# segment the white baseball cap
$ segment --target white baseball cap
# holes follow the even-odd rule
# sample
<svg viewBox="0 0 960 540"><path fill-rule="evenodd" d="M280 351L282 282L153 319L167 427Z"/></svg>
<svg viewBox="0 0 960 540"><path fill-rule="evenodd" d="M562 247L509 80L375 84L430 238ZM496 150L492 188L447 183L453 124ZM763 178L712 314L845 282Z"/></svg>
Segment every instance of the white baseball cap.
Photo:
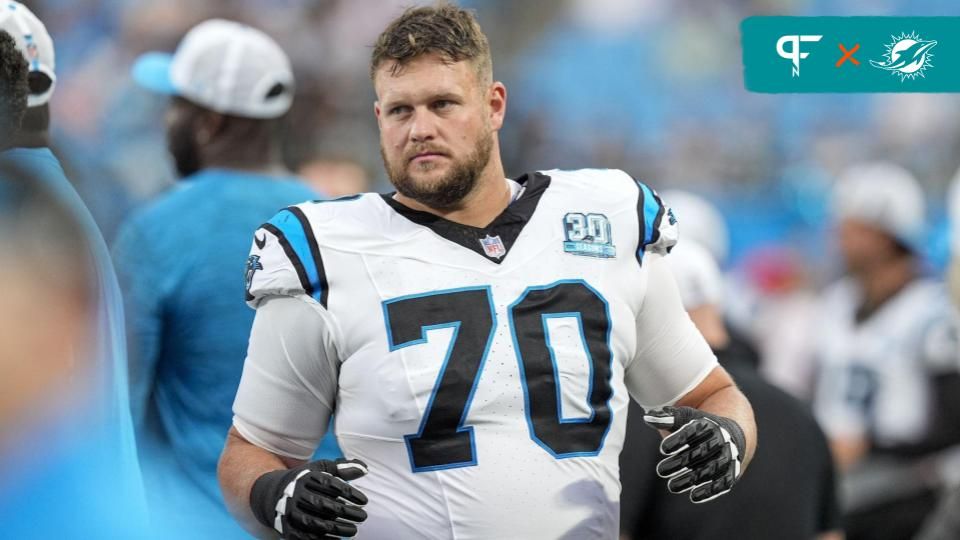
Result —
<svg viewBox="0 0 960 540"><path fill-rule="evenodd" d="M45 81L40 85L31 79L28 99L28 107L36 107L48 103L53 93L56 80L55 71L55 54L53 42L44 25L28 8L19 2L7 1L0 11L0 29L6 32L12 36L18 49L22 52L29 65L29 72L34 73L41 73L49 79L49 84Z"/></svg>
<svg viewBox="0 0 960 540"><path fill-rule="evenodd" d="M290 61L282 49L265 33L252 27L221 19L211 19L196 25L183 38L174 53L150 52L141 56L133 67L133 79L147 89L161 94L181 96L196 104L220 113L250 118L266 119L280 117L289 110L293 99L294 79Z"/></svg>
<svg viewBox="0 0 960 540"><path fill-rule="evenodd" d="M677 283L684 309L689 311L702 306L711 305L718 307L722 306L724 285L722 274L715 260L707 249L695 241L684 239L677 244L665 259L672 272Z"/></svg>
<svg viewBox="0 0 960 540"><path fill-rule="evenodd" d="M906 246L916 249L925 227L925 208L923 191L914 176L902 167L888 162L873 162L853 166L841 174L833 190L832 209L835 220L851 219L868 224L886 232Z"/></svg>

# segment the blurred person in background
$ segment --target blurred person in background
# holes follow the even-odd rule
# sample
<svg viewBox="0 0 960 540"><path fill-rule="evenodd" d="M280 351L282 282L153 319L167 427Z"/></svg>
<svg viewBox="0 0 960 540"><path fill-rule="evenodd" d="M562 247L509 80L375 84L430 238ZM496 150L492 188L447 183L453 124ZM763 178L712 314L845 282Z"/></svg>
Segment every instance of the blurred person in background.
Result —
<svg viewBox="0 0 960 540"><path fill-rule="evenodd" d="M691 191L676 189L667 189L660 194L664 200L670 201L670 205L676 215L684 217L680 225L684 239L689 239L701 249L707 249L715 265L722 268L727 262L730 249L730 243L728 226L720 210L705 196Z"/></svg>
<svg viewBox="0 0 960 540"><path fill-rule="evenodd" d="M960 466L950 471L950 475L946 476L945 489L935 511L927 518L920 532L916 535L916 540L954 540L960 537L960 473ZM960 305L960 170L954 176L949 187L947 202L951 256L947 271L947 278L951 299L955 309ZM953 457L960 462L960 452Z"/></svg>
<svg viewBox="0 0 960 540"><path fill-rule="evenodd" d="M316 159L303 164L299 169L299 173L310 187L332 198L342 197L369 191L370 183L366 170L360 163L349 159Z"/></svg>
<svg viewBox="0 0 960 540"><path fill-rule="evenodd" d="M104 538L153 539L144 516L142 501L132 496L109 429L101 429L99 359L91 354L98 349L98 276L85 225L49 186L56 180L36 177L43 171L18 168L7 161L0 162L0 251L5 255L0 274L4 292L0 297L0 440L0 537L30 540ZM8 34L0 31L0 79L10 73L6 49L16 50ZM26 94L26 62L22 65L24 106ZM0 81L6 103L9 86Z"/></svg>
<svg viewBox="0 0 960 540"><path fill-rule="evenodd" d="M684 240L665 258L675 277L685 309L724 366L753 405L762 442L758 447L750 472L727 496L705 505L695 505L671 495L664 485L647 473L659 458L660 436L644 424L642 407L632 403L627 419L626 437L621 455L621 538L625 540L705 540L735 538L750 540L780 539L813 540L836 540L843 537L832 459L825 436L804 404L764 380L758 375L756 352L746 343L731 337L723 318L724 290L723 278L711 252L694 241ZM763 508L758 512L743 514L741 508Z"/></svg>
<svg viewBox="0 0 960 540"><path fill-rule="evenodd" d="M816 295L807 285L800 268L786 246L768 246L753 251L724 277L724 288L728 292L723 303L723 312L727 334L738 341L745 340L756 346L759 373L766 379L804 401L809 401L812 390L815 364L810 359L812 323L817 308ZM718 208L703 195L684 190L666 190L662 195L682 220L680 224L683 238L692 240L706 249L721 268L726 264L729 252L729 232L727 223Z"/></svg>
<svg viewBox="0 0 960 540"><path fill-rule="evenodd" d="M806 271L807 260L789 242L772 242L752 249L740 260L727 285L738 306L729 312L731 327L745 334L756 344L761 362L760 375L808 404L811 400L816 377L816 365L812 357L819 306L817 291L813 287Z"/></svg>
<svg viewBox="0 0 960 540"><path fill-rule="evenodd" d="M960 486L955 485L952 489L946 492L935 510L925 521L921 529L914 538L918 540L955 540L960 537Z"/></svg>
<svg viewBox="0 0 960 540"><path fill-rule="evenodd" d="M23 171L33 181L42 183L79 225L92 262L94 326L90 355L92 367L85 375L91 387L89 407L84 409L85 424L76 428L97 440L104 459L112 463L116 495L133 505L139 504L139 513L144 512L144 498L129 408L126 347L121 294L107 246L91 214L65 175L58 159L50 150L48 134L50 122L49 106L56 82L54 44L41 21L23 5L12 1L0 8L0 29L11 37L16 47L6 46L1 50L6 88L11 89L22 83L13 79L19 75L11 67L25 60L27 67L26 81L27 95L21 121L4 133L4 148L0 155L0 164ZM8 105L17 93L4 94Z"/></svg>
<svg viewBox="0 0 960 540"><path fill-rule="evenodd" d="M868 538L874 540L909 538L932 508L950 462L944 458L960 440L960 353L955 316L942 282L923 275L917 249L924 228L925 204L920 186L909 172L895 164L880 162L853 166L840 176L833 191L832 208L840 254L847 274L823 292L818 318L815 351L819 374L814 401L815 414L829 437L834 456L842 475L846 530L851 539Z"/></svg>
<svg viewBox="0 0 960 540"><path fill-rule="evenodd" d="M241 269L249 251L251 233L283 207L319 197L283 166L280 156L278 125L293 100L294 79L286 53L267 35L252 27L219 18L202 22L188 31L173 54L154 52L144 54L133 67L134 80L147 89L170 97L166 128L169 151L182 178L179 185L137 211L122 225L113 251L126 296L130 347L132 411L141 446L141 459L155 521L166 526L177 524L177 538L247 538L226 511L216 482L216 466L232 416L231 407L241 375L253 314L244 304L244 284L261 266L256 258L248 259L245 277ZM320 450L325 454L339 454L334 444Z"/></svg>
<svg viewBox="0 0 960 540"><path fill-rule="evenodd" d="M66 379L74 360L74 351L86 351L88 347L80 337L87 337L91 330L84 321L92 310L88 278L90 263L84 252L86 245L82 239L63 254L63 258L75 264L80 260L75 273L54 256L58 253L54 246L46 247L39 241L50 234L49 225L34 238L35 244L18 239L20 233L29 229L24 222L30 210L42 206L43 188L29 185L28 179L7 164L0 188L0 241L3 252L14 254L13 264L2 265L4 283L25 283L23 288L11 287L3 297L4 307L0 312L5 317L0 327L0 360L4 375L0 395L0 449L6 449L17 424L18 413L24 412L25 405L37 400L58 376ZM0 30L0 151L11 147L19 130L28 100L28 66L10 34ZM61 292L64 299L48 312L54 339L50 339L42 320L47 311L43 297L57 298ZM53 260L62 264L37 264L36 269L49 273L30 280L33 263ZM49 289L42 288L44 280L51 281ZM36 222L47 225L41 216ZM26 361L35 352L36 360ZM70 228L70 234L75 235L75 228Z"/></svg>

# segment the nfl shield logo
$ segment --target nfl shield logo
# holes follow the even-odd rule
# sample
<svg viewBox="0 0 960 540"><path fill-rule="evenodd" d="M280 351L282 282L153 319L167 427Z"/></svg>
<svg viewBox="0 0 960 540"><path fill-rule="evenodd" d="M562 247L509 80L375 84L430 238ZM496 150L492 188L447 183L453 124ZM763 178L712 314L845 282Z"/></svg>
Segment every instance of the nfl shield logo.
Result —
<svg viewBox="0 0 960 540"><path fill-rule="evenodd" d="M489 233L486 237L479 240L483 248L485 254L489 257L498 259L502 257L506 254L506 249L499 236L490 237Z"/></svg>

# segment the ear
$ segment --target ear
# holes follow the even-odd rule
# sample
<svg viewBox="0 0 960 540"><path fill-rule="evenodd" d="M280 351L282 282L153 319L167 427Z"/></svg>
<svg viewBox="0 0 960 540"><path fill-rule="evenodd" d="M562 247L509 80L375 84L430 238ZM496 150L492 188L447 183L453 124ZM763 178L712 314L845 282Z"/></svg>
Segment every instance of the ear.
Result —
<svg viewBox="0 0 960 540"><path fill-rule="evenodd" d="M499 130L503 124L506 110L507 98L507 91L505 86L502 82L496 81L490 87L488 91L487 100L490 112L490 124L493 130Z"/></svg>
<svg viewBox="0 0 960 540"><path fill-rule="evenodd" d="M381 115L381 108L379 102L380 101L375 101L374 104L374 111L376 119L377 119L378 127L382 127L381 120L382 120Z"/></svg>
<svg viewBox="0 0 960 540"><path fill-rule="evenodd" d="M222 114L211 111L207 111L201 117L197 130L196 139L199 144L204 145L208 144L224 131L228 122L226 117Z"/></svg>

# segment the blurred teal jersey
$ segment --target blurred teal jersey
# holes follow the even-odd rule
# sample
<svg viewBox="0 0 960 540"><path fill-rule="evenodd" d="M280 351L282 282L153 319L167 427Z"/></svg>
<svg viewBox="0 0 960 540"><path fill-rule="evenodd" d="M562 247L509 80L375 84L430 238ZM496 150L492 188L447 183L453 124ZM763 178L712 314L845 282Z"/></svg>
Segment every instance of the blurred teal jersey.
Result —
<svg viewBox="0 0 960 540"><path fill-rule="evenodd" d="M278 211L286 206L317 198L317 194L293 178L282 178L225 169L206 169L182 181L168 193L136 212L120 229L113 253L125 295L130 346L131 398L134 422L141 445L141 458L151 511L157 524L178 524L183 530L167 531L179 538L247 538L225 509L216 478L217 463L232 421L232 405L240 379L254 314L244 303L244 264L251 246L251 233Z"/></svg>
<svg viewBox="0 0 960 540"><path fill-rule="evenodd" d="M76 426L86 424L84 417L88 410L80 404L76 409L34 424L28 432L19 434L17 444L0 455L0 538L23 540L75 540L98 539L158 540L171 537L158 533L148 520L142 495L131 497L129 489L122 486L130 480L111 459L112 448L99 432L83 433Z"/></svg>
<svg viewBox="0 0 960 540"><path fill-rule="evenodd" d="M120 503L116 508L130 516L144 516L144 497L129 406L126 347L122 298L107 245L91 214L66 176L58 160L48 148L15 148L0 152L0 163L12 166L39 182L67 209L82 228L88 243L94 268L92 274L95 281L91 286L95 293L97 315L94 331L93 368L89 373L93 380L87 382L91 391L59 428L63 438L47 441L48 445L57 445L56 441L81 438L88 443L84 458L87 463L96 462L109 468L110 474L100 480L102 489L90 495L109 493ZM56 460L69 455L65 450L49 448L50 460ZM69 463L43 463L51 470L70 471ZM63 531L70 530L69 516L64 516ZM26 500L27 505L43 505L42 501Z"/></svg>

